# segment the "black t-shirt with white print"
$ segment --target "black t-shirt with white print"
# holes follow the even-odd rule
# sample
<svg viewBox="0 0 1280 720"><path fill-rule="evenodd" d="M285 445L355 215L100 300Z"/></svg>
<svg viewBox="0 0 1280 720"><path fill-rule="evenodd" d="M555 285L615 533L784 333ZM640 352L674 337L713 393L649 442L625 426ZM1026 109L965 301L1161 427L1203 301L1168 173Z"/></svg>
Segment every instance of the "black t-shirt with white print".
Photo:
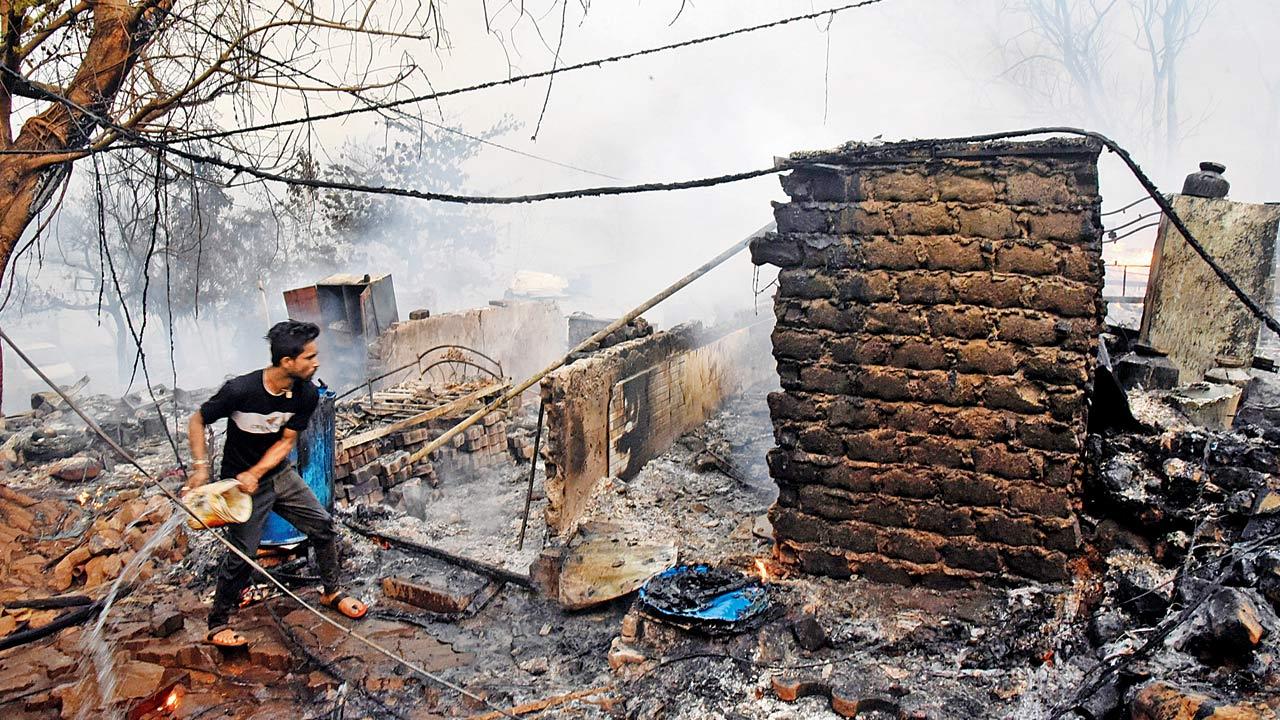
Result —
<svg viewBox="0 0 1280 720"><path fill-rule="evenodd" d="M263 380L263 370L257 370L227 381L200 409L204 423L208 425L224 418L228 419L220 478L232 478L258 463L269 448L281 438L284 427L300 433L305 429L318 403L318 391L311 382L295 378L291 392L274 395L267 392Z"/></svg>

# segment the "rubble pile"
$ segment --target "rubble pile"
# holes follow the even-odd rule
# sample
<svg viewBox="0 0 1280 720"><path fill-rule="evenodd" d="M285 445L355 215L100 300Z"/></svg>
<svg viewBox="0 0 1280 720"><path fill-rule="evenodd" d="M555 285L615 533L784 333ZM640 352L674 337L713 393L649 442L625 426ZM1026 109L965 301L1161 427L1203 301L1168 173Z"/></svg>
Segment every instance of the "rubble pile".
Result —
<svg viewBox="0 0 1280 720"><path fill-rule="evenodd" d="M1239 431L1205 430L1163 414L1149 433L1103 433L1089 437L1089 511L1098 519L1092 530L1094 549L1105 565L1101 589L1088 631L1099 658L1118 658L1117 667L1095 682L1094 694L1128 702L1134 719L1161 720L1189 717L1267 718L1280 706L1280 648L1277 582L1280 572L1280 431L1266 426L1246 426Z"/></svg>

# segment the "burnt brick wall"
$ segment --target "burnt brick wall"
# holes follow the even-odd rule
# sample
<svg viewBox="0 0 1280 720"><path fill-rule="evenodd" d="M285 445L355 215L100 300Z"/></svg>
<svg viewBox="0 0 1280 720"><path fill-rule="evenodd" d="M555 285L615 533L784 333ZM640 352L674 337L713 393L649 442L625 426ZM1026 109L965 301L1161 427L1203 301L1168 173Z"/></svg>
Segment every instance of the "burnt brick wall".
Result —
<svg viewBox="0 0 1280 720"><path fill-rule="evenodd" d="M767 458L781 495L771 514L781 559L812 573L841 577L856 574L883 581L953 588L1008 575L1047 580L1065 580L1080 539L1077 518L1086 406L1103 307L1096 144L1084 140L935 146L920 150L862 147L794 156L791 161L806 164L781 180L792 202L775 206L778 230L752 246L753 262L780 266L773 349L783 390L768 398L778 445Z"/></svg>

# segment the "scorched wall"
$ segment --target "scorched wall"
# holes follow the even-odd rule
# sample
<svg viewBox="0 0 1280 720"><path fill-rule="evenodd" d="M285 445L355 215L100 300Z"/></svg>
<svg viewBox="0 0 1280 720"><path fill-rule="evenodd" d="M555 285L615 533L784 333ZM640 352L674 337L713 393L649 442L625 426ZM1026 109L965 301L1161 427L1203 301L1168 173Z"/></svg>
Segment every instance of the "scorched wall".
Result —
<svg viewBox="0 0 1280 720"><path fill-rule="evenodd" d="M1070 557L1079 548L1078 505L1087 398L1103 311L1097 158L1100 147L1092 142L1059 140L1035 143L937 144L908 147L849 146L836 151L792 156L803 165L781 181L792 202L775 206L778 232L753 243L753 261L780 267L773 349L783 390L769 397L777 444L768 461L781 493L772 515L781 559L810 572L840 577L858 573L882 581L956 587L1009 574L1044 580L1067 579Z"/></svg>

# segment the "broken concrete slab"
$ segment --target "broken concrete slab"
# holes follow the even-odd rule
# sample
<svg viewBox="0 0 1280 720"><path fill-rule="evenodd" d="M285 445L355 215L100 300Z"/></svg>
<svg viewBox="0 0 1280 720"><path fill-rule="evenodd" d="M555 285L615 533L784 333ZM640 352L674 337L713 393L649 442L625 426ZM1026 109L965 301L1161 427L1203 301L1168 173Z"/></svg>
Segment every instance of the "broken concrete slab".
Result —
<svg viewBox="0 0 1280 720"><path fill-rule="evenodd" d="M1198 380L1225 357L1238 367L1248 367L1254 355L1261 323L1195 252L1166 218L1162 218L1154 248L1139 340L1169 354L1170 359L1183 373L1183 382ZM1280 224L1280 207L1178 195L1172 197L1173 208L1212 257L1236 281L1247 295L1265 301L1270 295L1277 229Z"/></svg>
<svg viewBox="0 0 1280 720"><path fill-rule="evenodd" d="M1189 420L1203 427L1215 429L1228 429L1232 426L1242 393L1242 389L1234 385L1227 385L1208 382L1197 382L1174 391L1169 397L1170 402L1187 416Z"/></svg>
<svg viewBox="0 0 1280 720"><path fill-rule="evenodd" d="M561 607L572 610L590 607L627 594L636 590L652 576L675 565L678 560L677 546L673 543L644 543L615 536L603 536L580 543L568 549L559 575L558 600Z"/></svg>

